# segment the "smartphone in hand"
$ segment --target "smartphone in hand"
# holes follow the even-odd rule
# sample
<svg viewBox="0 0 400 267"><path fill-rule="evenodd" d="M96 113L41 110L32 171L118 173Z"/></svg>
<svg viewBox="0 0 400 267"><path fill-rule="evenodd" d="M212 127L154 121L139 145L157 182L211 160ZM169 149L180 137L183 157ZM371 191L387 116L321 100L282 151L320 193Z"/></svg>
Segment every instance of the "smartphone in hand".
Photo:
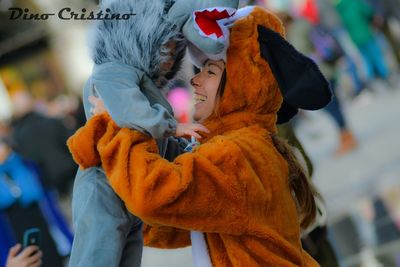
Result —
<svg viewBox="0 0 400 267"><path fill-rule="evenodd" d="M35 246L40 247L40 229L36 228L29 228L31 229L27 229L24 233L23 240L23 249L24 249L29 246Z"/></svg>

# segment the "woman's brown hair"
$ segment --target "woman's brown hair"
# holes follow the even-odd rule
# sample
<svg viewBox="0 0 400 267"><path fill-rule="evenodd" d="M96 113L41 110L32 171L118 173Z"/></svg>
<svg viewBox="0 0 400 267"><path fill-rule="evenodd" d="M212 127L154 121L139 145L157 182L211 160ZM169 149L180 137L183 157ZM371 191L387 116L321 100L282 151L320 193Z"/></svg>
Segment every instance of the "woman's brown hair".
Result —
<svg viewBox="0 0 400 267"><path fill-rule="evenodd" d="M296 200L297 201L298 211L300 215L300 226L304 229L311 225L314 221L317 213L317 208L316 203L314 198L317 197L322 200L320 195L311 182L305 171L294 154L291 146L287 142L287 141L275 134L276 135L272 135L272 140L275 146L288 163L289 169L289 185L293 192Z"/></svg>
<svg viewBox="0 0 400 267"><path fill-rule="evenodd" d="M219 103L221 100L223 96L227 80L226 68L224 68L219 85L217 91L217 96L216 101L217 101L214 108L214 115L219 116L218 109Z"/></svg>

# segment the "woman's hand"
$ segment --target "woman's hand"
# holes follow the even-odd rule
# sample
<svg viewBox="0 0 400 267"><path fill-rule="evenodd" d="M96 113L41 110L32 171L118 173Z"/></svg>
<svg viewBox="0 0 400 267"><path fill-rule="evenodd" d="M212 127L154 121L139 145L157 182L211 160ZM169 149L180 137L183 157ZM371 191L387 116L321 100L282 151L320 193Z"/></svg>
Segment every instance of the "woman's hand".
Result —
<svg viewBox="0 0 400 267"><path fill-rule="evenodd" d="M89 96L88 100L92 105L93 106L90 111L92 115L98 115L104 113L108 112L107 111L104 105L104 103L101 99L101 98L96 97L92 95L93 96Z"/></svg>
<svg viewBox="0 0 400 267"><path fill-rule="evenodd" d="M22 251L20 253L21 246L22 245L18 244L16 245L10 249L7 260L6 265L6 267L40 267L42 263L42 253L37 246L30 246L26 248Z"/></svg>

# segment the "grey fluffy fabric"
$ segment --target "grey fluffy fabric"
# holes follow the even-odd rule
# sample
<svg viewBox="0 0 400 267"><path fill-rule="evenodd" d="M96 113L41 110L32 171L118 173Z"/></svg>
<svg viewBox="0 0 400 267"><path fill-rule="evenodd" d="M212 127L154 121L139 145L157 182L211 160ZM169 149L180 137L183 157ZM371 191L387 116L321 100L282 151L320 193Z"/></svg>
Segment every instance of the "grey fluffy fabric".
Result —
<svg viewBox="0 0 400 267"><path fill-rule="evenodd" d="M171 6L173 2L164 0L103 0L100 5L100 9L105 13L120 14L135 13L127 20L105 20L97 21L91 30L90 35L90 44L92 52L92 58L96 64L100 64L108 62L117 62L129 65L145 72L148 76L159 84L161 80L168 80L172 78L178 70L184 54L186 43L178 29L174 24L166 20L166 13ZM175 64L171 72L161 74L159 67L162 62L167 59L168 49L162 46L171 40L177 41L177 48L174 56ZM160 84L165 86L165 81ZM106 9L111 10L106 13Z"/></svg>

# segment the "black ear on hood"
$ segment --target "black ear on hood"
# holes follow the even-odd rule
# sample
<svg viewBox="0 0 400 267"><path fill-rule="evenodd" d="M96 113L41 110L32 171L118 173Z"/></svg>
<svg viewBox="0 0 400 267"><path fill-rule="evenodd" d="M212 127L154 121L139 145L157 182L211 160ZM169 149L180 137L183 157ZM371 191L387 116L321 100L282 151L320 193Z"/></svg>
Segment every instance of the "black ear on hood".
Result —
<svg viewBox="0 0 400 267"><path fill-rule="evenodd" d="M332 93L329 84L318 68L314 61L299 52L278 33L261 25L258 25L259 42L261 55L268 63L277 81L283 97L283 103L278 113L278 124L283 123L288 121L297 113L298 109L313 110L321 109L331 101Z"/></svg>

